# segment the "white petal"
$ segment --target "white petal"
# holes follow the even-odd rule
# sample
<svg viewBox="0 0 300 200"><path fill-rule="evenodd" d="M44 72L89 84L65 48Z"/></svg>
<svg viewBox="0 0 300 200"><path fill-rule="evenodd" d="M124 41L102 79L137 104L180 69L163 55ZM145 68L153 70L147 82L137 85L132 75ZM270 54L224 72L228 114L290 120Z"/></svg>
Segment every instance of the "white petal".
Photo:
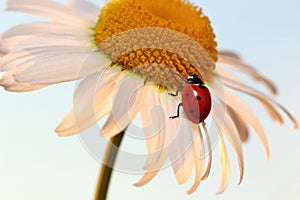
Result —
<svg viewBox="0 0 300 200"><path fill-rule="evenodd" d="M67 4L71 9L76 11L76 13L81 14L79 15L84 16L84 18L88 19L94 22L96 22L99 14L100 13L100 9L95 5L85 0L68 0Z"/></svg>
<svg viewBox="0 0 300 200"><path fill-rule="evenodd" d="M223 132L233 148L237 156L239 164L240 170L240 179L239 184L240 184L243 178L244 172L244 162L242 145L242 141L241 141L239 136L238 131L234 123L226 111L223 116L220 114L220 110L222 110L227 109L215 100L213 103L214 106L213 111L213 119L218 128L219 132Z"/></svg>
<svg viewBox="0 0 300 200"><path fill-rule="evenodd" d="M76 13L65 6L62 5L53 1L43 0L8 0L7 3L7 10L10 11L24 12L25 13L36 15L50 19L54 21L65 22L63 23L71 24L75 26L76 26L88 23L86 19L82 19L81 16Z"/></svg>
<svg viewBox="0 0 300 200"><path fill-rule="evenodd" d="M297 120L280 104L273 99L273 98L266 95L253 88L242 83L237 80L229 80L223 79L224 83L230 87L255 97L264 105L269 112L272 117L279 123L282 124L282 120L280 115L276 110L272 104L274 104L280 108L290 119L293 123L295 129L299 128L299 126Z"/></svg>
<svg viewBox="0 0 300 200"><path fill-rule="evenodd" d="M221 74L224 84L230 87L237 89L236 87L240 87L241 85L245 85L245 82L238 78L239 77L234 76L229 73L222 70L219 70L219 71ZM273 119L279 123L280 124L284 123L283 122L283 120L281 116L273 106L266 100L262 98L258 97L257 98L265 107ZM254 89L249 87L249 89L253 90Z"/></svg>
<svg viewBox="0 0 300 200"><path fill-rule="evenodd" d="M219 147L220 151L221 167L221 180L218 192L216 193L219 194L220 194L224 192L228 185L229 181L230 170L229 165L228 156L224 142L222 135L223 134L219 134Z"/></svg>
<svg viewBox="0 0 300 200"><path fill-rule="evenodd" d="M61 136L66 136L75 134L83 131L89 128L93 125L104 116L110 112L112 108L112 96L113 90L117 81L117 77L121 69L118 67L113 67L101 72L96 73L89 76L82 81L79 85L75 92L74 97L74 104L73 108L70 112L55 130Z"/></svg>
<svg viewBox="0 0 300 200"><path fill-rule="evenodd" d="M119 133L127 128L127 127L135 117L140 110L143 103L144 93L144 80L141 78L135 75L130 72L123 72L126 73L122 79L118 82L116 88L116 92L113 98L112 112L111 113L104 126L102 127L101 134L106 137L111 137Z"/></svg>
<svg viewBox="0 0 300 200"><path fill-rule="evenodd" d="M20 83L16 82L14 76L14 71L16 70L11 70L3 75L0 79L0 84L5 90L13 92L27 92L35 90L40 89L46 86L47 85L32 85L25 83Z"/></svg>
<svg viewBox="0 0 300 200"><path fill-rule="evenodd" d="M77 48L73 47L57 47L47 47L35 48L25 51L25 53L28 53L28 56L20 56L20 59L17 60L13 59L14 55L13 54L9 54L12 59L8 59L10 60L2 65L7 68L16 67L10 63L18 62L17 68L18 67L22 68L20 70L16 70L15 75L16 81L26 83L33 85L46 85L74 80L79 79L102 69L109 66L111 64L111 60L105 55L98 52L91 52L87 49L80 47ZM24 69L22 69L23 66L28 66ZM57 49L54 51L51 49Z"/></svg>
<svg viewBox="0 0 300 200"><path fill-rule="evenodd" d="M260 81L267 86L268 89L274 94L278 93L277 92L277 90L274 84L267 78L259 74L255 69L250 66L245 64L241 59L240 57L235 54L231 52L221 51L219 51L218 58L218 63L216 64L224 65L236 70L240 71L249 75L258 81Z"/></svg>
<svg viewBox="0 0 300 200"><path fill-rule="evenodd" d="M151 181L158 173L166 160L168 156L167 151L163 151L161 155L159 160L152 166L154 170L147 170L147 171L144 175L138 182L134 184L136 187L140 187L145 185Z"/></svg>
<svg viewBox="0 0 300 200"><path fill-rule="evenodd" d="M27 49L36 47L63 46L75 46L88 47L92 48L95 46L93 41L92 40L92 39L87 36L71 36L49 35L38 35L36 36L18 36L7 39L6 40L2 40L2 45L1 43L2 48L6 49L6 51L10 52L18 50Z"/></svg>
<svg viewBox="0 0 300 200"><path fill-rule="evenodd" d="M204 131L207 141L208 147L208 162L204 173L201 179L202 180L206 180L209 176L211 170L212 162L212 145L210 140L209 133L206 127L205 123L202 123L202 127Z"/></svg>
<svg viewBox="0 0 300 200"><path fill-rule="evenodd" d="M7 39L4 39L0 38L0 48L1 48L3 53L8 54L10 52L19 50L22 49L18 47L18 44L23 41L31 37L29 36L20 36L16 37Z"/></svg>
<svg viewBox="0 0 300 200"><path fill-rule="evenodd" d="M34 58L34 56L29 54L28 52L22 51L15 51L17 52L10 53L3 56L0 61L0 67L1 71L8 71L13 69L14 68L18 68L23 62L23 68L26 63Z"/></svg>
<svg viewBox="0 0 300 200"><path fill-rule="evenodd" d="M165 138L165 131L166 131L165 127L166 115L163 109L160 105L159 98L159 94L158 87L154 85L146 86L146 91L144 101L141 112L141 116L143 128L145 139L147 145L148 159L145 165L145 169L154 169L153 167L159 158L163 150L164 146L163 146Z"/></svg>
<svg viewBox="0 0 300 200"><path fill-rule="evenodd" d="M201 131L199 125L193 124L192 125L193 131L195 135L195 138L193 144L193 154L195 169L195 176L193 185L191 187L187 192L187 194L192 194L198 187L201 181L202 176L204 171L205 161L205 159L200 157L200 155L204 154L204 150L203 139Z"/></svg>
<svg viewBox="0 0 300 200"><path fill-rule="evenodd" d="M226 110L227 112L230 116L234 123L237 128L240 138L242 142L246 142L248 140L249 136L249 132L248 127L246 123L242 117L234 110L230 107L227 107Z"/></svg>
<svg viewBox="0 0 300 200"><path fill-rule="evenodd" d="M77 27L68 26L64 24L52 22L32 22L34 23L23 24L15 26L9 29L2 34L1 39L2 40L4 40L10 38L19 36L38 35L47 35L68 36L87 36L93 33L94 33L94 31L89 29L89 28L84 29Z"/></svg>
<svg viewBox="0 0 300 200"><path fill-rule="evenodd" d="M266 152L266 156L268 159L269 155L269 147L268 142L263 129L260 123L260 122L253 111L239 98L227 89L222 87L217 81L216 81L214 85L213 86L214 92L218 97L220 99L238 113L239 113L242 118L253 127L254 131L255 131L262 142L265 148ZM226 99L222 93L222 89L224 92L226 97Z"/></svg>
<svg viewBox="0 0 300 200"><path fill-rule="evenodd" d="M172 119L167 119L166 128L166 138L167 146L171 163L178 182L179 184L183 184L190 178L192 171L193 164L192 147L194 137L190 123L190 121L181 113L178 118ZM178 100L170 95L166 92L163 93L164 97L161 101L163 106L164 106L166 111L169 115L173 115L177 112Z"/></svg>
<svg viewBox="0 0 300 200"><path fill-rule="evenodd" d="M12 84L5 86L3 86L6 91L13 92L28 92L40 89L46 86L38 86L36 85L34 86L26 84L12 83Z"/></svg>
<svg viewBox="0 0 300 200"><path fill-rule="evenodd" d="M187 182L190 178L192 173L192 171L194 164L194 160L193 153L191 152L187 152L189 153L185 153L184 157L186 157L184 162L183 165L182 165L181 161L177 160L173 163L173 169L175 169L179 166L181 166L177 171L175 174L176 176L177 181L179 184L183 184Z"/></svg>

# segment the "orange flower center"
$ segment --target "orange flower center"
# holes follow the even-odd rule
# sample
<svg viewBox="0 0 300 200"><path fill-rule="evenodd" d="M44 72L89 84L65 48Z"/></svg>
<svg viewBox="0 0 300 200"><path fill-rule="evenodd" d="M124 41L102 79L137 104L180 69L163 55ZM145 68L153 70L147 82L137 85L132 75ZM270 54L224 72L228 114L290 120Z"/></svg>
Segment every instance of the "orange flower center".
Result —
<svg viewBox="0 0 300 200"><path fill-rule="evenodd" d="M95 28L95 40L101 51L111 56L114 63L118 63L122 65L124 70L131 70L142 75L148 80L168 86L173 85L172 89L180 87L177 83L170 84L170 77L165 81L161 81L172 71L186 78L189 73L194 73L205 79L205 75L194 67L195 64L190 62L190 57L197 58L197 65L207 65L207 56L216 63L217 59L217 54L215 38L209 19L203 15L202 10L188 3L181 0L161 0L157 1L147 0L114 0L104 6L102 10ZM203 51L199 50L183 42L182 35L188 37L202 47ZM180 77L174 75L173 80L180 81ZM179 34L171 34L166 30L171 30ZM160 29L150 29L155 27ZM164 33L163 28L168 33Z"/></svg>

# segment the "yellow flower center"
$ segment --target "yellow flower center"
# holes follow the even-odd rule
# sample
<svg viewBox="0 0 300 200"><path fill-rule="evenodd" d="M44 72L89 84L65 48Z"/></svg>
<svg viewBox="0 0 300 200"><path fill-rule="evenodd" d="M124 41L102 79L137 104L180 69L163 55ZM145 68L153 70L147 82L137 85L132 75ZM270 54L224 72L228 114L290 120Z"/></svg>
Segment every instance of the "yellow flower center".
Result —
<svg viewBox="0 0 300 200"><path fill-rule="evenodd" d="M95 40L101 51L111 56L114 63L122 64L124 70L131 70L144 76L147 80L156 82L166 86L171 86L170 79L166 75L171 74L172 70L186 78L189 73L194 73L203 78L205 75L194 67L195 64L190 62L190 55L196 57L199 65L204 65L208 63L207 58L203 58L208 55L214 62L217 61L217 54L215 38L209 19L203 15L202 10L188 3L181 0L114 0L104 6L102 10L95 28ZM205 53L189 46L182 41L182 35L163 33L161 29L171 30L181 33L189 37L205 50ZM172 89L180 87L180 85L174 83ZM173 79L180 81L180 77L174 75ZM129 32L136 29L142 29L138 32ZM144 28L155 27L160 29L146 29ZM182 53L178 52L180 48ZM197 56L196 54L202 54Z"/></svg>

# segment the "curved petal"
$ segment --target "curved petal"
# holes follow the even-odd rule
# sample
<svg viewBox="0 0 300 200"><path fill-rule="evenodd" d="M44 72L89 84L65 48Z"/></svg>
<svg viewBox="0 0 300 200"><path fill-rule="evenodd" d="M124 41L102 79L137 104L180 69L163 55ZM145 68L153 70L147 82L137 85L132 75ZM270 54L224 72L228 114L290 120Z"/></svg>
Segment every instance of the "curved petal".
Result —
<svg viewBox="0 0 300 200"><path fill-rule="evenodd" d="M227 187L229 182L230 168L228 158L228 156L224 141L222 134L219 134L219 148L220 152L221 166L221 180L218 192L216 193L219 194L220 194L224 192Z"/></svg>
<svg viewBox="0 0 300 200"><path fill-rule="evenodd" d="M250 66L245 64L238 55L235 54L231 52L223 51L219 51L218 58L218 64L227 66L238 71L240 71L248 75L256 80L261 82L270 90L272 94L276 94L277 92L277 90L275 86L272 81L271 81L267 78L259 74L255 69Z"/></svg>
<svg viewBox="0 0 300 200"><path fill-rule="evenodd" d="M212 162L212 145L210 139L209 133L206 127L205 123L202 123L202 127L204 131L206 139L207 139L208 147L208 162L204 173L202 177L201 176L201 180L206 180L209 176L211 170Z"/></svg>
<svg viewBox="0 0 300 200"><path fill-rule="evenodd" d="M193 132L195 134L195 138L193 144L193 155L195 170L195 176L193 185L190 188L187 192L187 194L192 194L198 187L201 181L201 178L203 174L204 170L205 163L205 159L200 157L200 155L204 153L203 137L199 126L200 125L192 124Z"/></svg>
<svg viewBox="0 0 300 200"><path fill-rule="evenodd" d="M193 152L189 152L184 155L186 157L184 162L182 166L178 169L176 173L175 173L177 181L179 184L183 184L187 182L190 179L192 172L194 164ZM177 159L174 163L173 161L173 169L177 169L175 168L181 165L181 164ZM178 161L178 165L177 163Z"/></svg>
<svg viewBox="0 0 300 200"><path fill-rule="evenodd" d="M137 187L141 187L145 185L151 181L159 172L161 168L165 162L168 156L167 151L163 151L163 153L161 155L159 160L152 166L154 170L147 170L147 171L144 175L138 182L134 184Z"/></svg>
<svg viewBox="0 0 300 200"><path fill-rule="evenodd" d="M246 142L248 140L249 136L249 132L248 127L246 123L242 117L234 110L230 107L228 107L227 106L226 111L230 116L234 123L237 128L240 138L242 142Z"/></svg>
<svg viewBox="0 0 300 200"><path fill-rule="evenodd" d="M220 103L216 101L214 101L214 106L213 119L219 130L219 132L223 132L233 148L237 156L240 170L240 177L239 184L241 183L243 178L244 172L244 159L243 155L242 142L239 137L238 130L231 118L228 114L229 113L225 112L224 119L218 113L219 110L224 109Z"/></svg>
<svg viewBox="0 0 300 200"><path fill-rule="evenodd" d="M287 111L282 105L277 102L272 98L260 92L255 89L248 86L242 83L237 82L232 80L224 80L225 84L232 88L240 91L255 97L263 103L271 115L276 120L281 124L283 122L278 119L280 115L273 107L271 103L275 104L277 106L289 117L293 124L295 129L298 129L299 127L297 120L296 120L292 114Z"/></svg>
<svg viewBox="0 0 300 200"><path fill-rule="evenodd" d="M213 86L214 92L220 100L225 103L229 106L234 110L239 113L242 118L253 127L254 130L262 142L265 148L266 152L266 157L269 158L269 147L268 142L263 129L260 122L253 111L239 98L227 89L222 87L219 82L215 81ZM224 91L226 98L224 96L221 92L222 90Z"/></svg>
<svg viewBox="0 0 300 200"><path fill-rule="evenodd" d="M13 59L9 60L9 61L14 63L19 62L18 64L19 70L16 70L14 75L17 82L27 83L33 85L47 85L79 79L102 69L109 66L112 61L105 55L98 52L92 52L88 49L84 50L83 48L67 47L63 47L59 48L54 46L52 47L45 47L33 48L32 50L38 51L35 53L29 53L29 57L23 56L17 61ZM16 67L10 65L8 67ZM8 54L13 57L13 54ZM27 68L23 69L24 65ZM7 66L4 63L3 66ZM67 54L64 52L68 52Z"/></svg>
<svg viewBox="0 0 300 200"><path fill-rule="evenodd" d="M179 184L183 184L190 178L192 171L193 164L192 147L194 137L190 122L183 113L180 113L179 117L174 119L167 119L166 124L166 140L167 144L166 148L167 148L170 160L177 180ZM161 101L162 105L165 109L169 116L175 114L176 112L179 101L176 98L168 94L168 92L164 92L162 96L162 100Z"/></svg>
<svg viewBox="0 0 300 200"><path fill-rule="evenodd" d="M67 5L69 7L77 13L85 18L90 20L94 22L96 22L99 14L99 10L100 10L97 6L85 0L68 0Z"/></svg>
<svg viewBox="0 0 300 200"><path fill-rule="evenodd" d="M111 137L119 133L125 129L131 122L135 117L140 110L143 103L144 93L144 80L138 76L135 75L130 72L124 72L125 74L119 82L117 83L115 96L114 94L113 99L112 111L103 127L102 126L101 134L106 137Z"/></svg>
<svg viewBox="0 0 300 200"><path fill-rule="evenodd" d="M0 79L0 85L6 90L12 92L27 92L43 88L44 87L46 87L46 85L32 85L25 83L20 83L15 81L14 73L16 69L12 70L11 70L3 75Z"/></svg>
<svg viewBox="0 0 300 200"><path fill-rule="evenodd" d="M94 43L91 38L90 39L87 35L83 36L72 36L74 35L69 36L65 35L65 36L46 34L48 35L38 35L18 36L7 39L1 41L1 46L8 52L16 51L16 50L32 48L38 47L61 46L71 46L88 47L93 48L95 44Z"/></svg>
<svg viewBox="0 0 300 200"><path fill-rule="evenodd" d="M16 51L14 52L10 52L10 53L3 56L0 61L0 70L3 71L7 71L11 70L20 66L24 67L25 64L26 66L26 62L29 62L33 60L34 58L34 56L28 52L22 51ZM24 65L21 65L22 64Z"/></svg>
<svg viewBox="0 0 300 200"><path fill-rule="evenodd" d="M82 28L68 26L63 24L52 22L54 23L44 22L36 22L34 23L24 24L15 26L9 29L2 34L0 41L1 41L0 45L2 49L4 49L6 53L15 51L20 50L26 48L39 47L48 45L49 46L88 46L93 47L94 44L92 36L95 32L88 27Z"/></svg>
<svg viewBox="0 0 300 200"><path fill-rule="evenodd" d="M31 22L33 23L23 24L17 25L5 31L1 36L1 40L4 40L20 36L37 35L58 35L62 37L65 36L87 36L93 33L94 33L94 31L89 29L84 29L77 27L68 26L64 24L53 22Z"/></svg>
<svg viewBox="0 0 300 200"><path fill-rule="evenodd" d="M83 18L75 12L65 6L60 4L53 1L43 0L35 1L37 0L8 0L7 3L7 8L6 10L10 11L14 11L26 13L35 15L47 18L56 21L62 22L67 24L71 24L74 26L80 26L80 25L88 23L89 22L85 19L81 19Z"/></svg>
<svg viewBox="0 0 300 200"><path fill-rule="evenodd" d="M239 78L228 73L224 71L220 70L219 71L222 75L223 80L224 84L228 86L237 89L234 87L240 87L241 85L245 85L244 81L240 80ZM283 120L281 116L273 106L265 99L258 97L257 98L263 105L269 113L274 120L281 124L283 123ZM254 88L250 88L248 89L252 89Z"/></svg>
<svg viewBox="0 0 300 200"><path fill-rule="evenodd" d="M166 115L162 109L160 105L159 98L159 94L158 87L153 85L145 85L147 93L145 94L146 98L144 99L144 103L141 110L141 116L143 128L147 149L148 155L148 159L146 163L144 168L149 170L152 169L155 164L159 159L160 155L164 149L165 131L166 131L165 127Z"/></svg>
<svg viewBox="0 0 300 200"><path fill-rule="evenodd" d="M117 77L121 70L119 67L114 67L108 69L101 72L95 73L89 76L82 81L79 85L75 92L74 97L74 104L73 108L56 129L55 131L61 136L67 136L75 134L83 131L89 128L95 124L99 120L104 116L110 112L112 108L112 92L118 79Z"/></svg>

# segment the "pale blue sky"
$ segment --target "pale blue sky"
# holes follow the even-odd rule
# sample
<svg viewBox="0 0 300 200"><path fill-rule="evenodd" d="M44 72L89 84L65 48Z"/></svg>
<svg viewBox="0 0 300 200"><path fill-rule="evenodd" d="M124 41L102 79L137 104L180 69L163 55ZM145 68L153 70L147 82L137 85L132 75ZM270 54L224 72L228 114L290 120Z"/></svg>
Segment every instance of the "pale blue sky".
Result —
<svg viewBox="0 0 300 200"><path fill-rule="evenodd" d="M73 83L67 83L49 87L35 92L18 94L6 92L0 88L0 130L1 134L0 147L0 199L17 200L87 200L92 199L97 179L100 164L87 153L80 143L78 137L61 138L56 136L54 129L72 105ZM279 1L269 0L261 1L257 0L247 1L229 0L225 1L217 0L194 1L204 8L204 12L210 17L217 36L219 48L233 50L240 53L244 59L276 82L280 92L277 99L295 114L296 118L300 119L300 89L299 82L300 68L299 64L300 48L300 15L299 10L300 2L296 0ZM264 152L261 144L253 133L250 141L244 146L245 154L246 170L243 183L237 187L238 177L237 164L235 159L231 159L232 168L229 188L221 195L215 195L219 182L219 166L217 157L213 169L212 175L192 196L184 195L191 183L181 186L176 183L175 178L171 169L165 169L149 184L142 188L136 188L132 186L141 176L115 173L112 182L109 200L129 199L170 199L183 200L187 199L198 200L228 200L237 199L250 200L254 199L263 200L299 199L300 177L299 171L300 167L300 131L293 130L289 121L284 127L280 127L269 119L263 111L258 111L260 118L265 126L271 149L271 157L269 161L265 160ZM11 13L0 13L0 33L11 25L33 20L33 18ZM4 0L1 0L0 9L4 8ZM93 0L99 4L100 0ZM144 151L143 148L136 151Z"/></svg>

